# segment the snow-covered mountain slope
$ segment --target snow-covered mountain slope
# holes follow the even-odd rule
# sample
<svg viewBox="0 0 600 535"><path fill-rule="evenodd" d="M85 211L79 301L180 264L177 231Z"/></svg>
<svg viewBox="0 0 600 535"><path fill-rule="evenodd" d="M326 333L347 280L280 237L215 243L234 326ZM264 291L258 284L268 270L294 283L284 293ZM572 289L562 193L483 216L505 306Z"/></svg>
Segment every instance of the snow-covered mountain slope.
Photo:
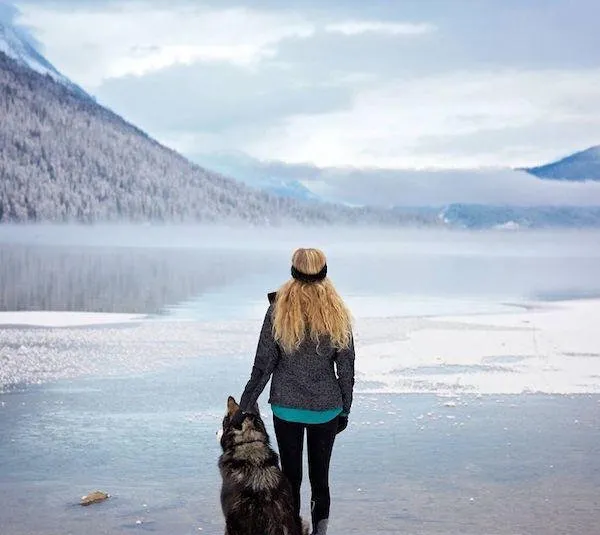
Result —
<svg viewBox="0 0 600 535"><path fill-rule="evenodd" d="M591 180L600 181L600 146L595 146L583 151L573 154L555 162L540 166L524 169L529 173L541 178L557 180L580 181Z"/></svg>
<svg viewBox="0 0 600 535"><path fill-rule="evenodd" d="M262 191L194 164L176 152L165 147L111 111L97 104L93 98L58 71L39 51L35 40L27 31L14 24L18 11L2 2L0 6L0 205L0 222L47 221L200 221L226 223L274 224L283 223L334 224L382 223L391 225L425 223L392 211L379 208L353 208L322 203L309 203L295 195L286 198L273 188L269 191Z"/></svg>
<svg viewBox="0 0 600 535"><path fill-rule="evenodd" d="M27 67L36 72L50 77L57 82L77 91L82 91L66 77L59 72L54 66L39 53L33 40L25 31L13 25L12 20L15 14L15 10L10 6L4 5L0 5L0 52L2 52L22 65Z"/></svg>
<svg viewBox="0 0 600 535"><path fill-rule="evenodd" d="M0 125L0 222L47 221L199 221L225 223L276 224L284 222L319 224L385 223L390 224L416 223L415 219L378 208L356 209L276 197L195 165L179 154L161 145L137 128L84 95L0 51L0 107L2 114Z"/></svg>

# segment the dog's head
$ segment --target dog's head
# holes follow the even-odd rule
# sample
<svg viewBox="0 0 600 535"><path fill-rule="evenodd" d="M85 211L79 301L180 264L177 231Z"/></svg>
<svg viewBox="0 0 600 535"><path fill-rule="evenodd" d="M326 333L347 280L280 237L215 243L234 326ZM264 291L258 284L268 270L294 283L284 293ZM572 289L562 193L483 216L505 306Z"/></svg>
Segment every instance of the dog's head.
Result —
<svg viewBox="0 0 600 535"><path fill-rule="evenodd" d="M235 426L232 422L233 417L240 409L239 405L232 396L229 396L227 402L227 410L222 422L222 434L220 440L221 445L224 450L233 445L244 442L255 441L261 441L268 442L268 437L264 423L261 419L257 403L253 408L253 413L246 413L240 425Z"/></svg>

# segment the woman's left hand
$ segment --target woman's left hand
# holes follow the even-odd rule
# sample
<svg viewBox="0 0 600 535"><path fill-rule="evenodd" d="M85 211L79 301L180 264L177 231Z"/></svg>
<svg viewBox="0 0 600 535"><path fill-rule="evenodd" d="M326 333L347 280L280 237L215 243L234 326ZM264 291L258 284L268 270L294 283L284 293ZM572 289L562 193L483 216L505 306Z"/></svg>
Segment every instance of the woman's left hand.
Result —
<svg viewBox="0 0 600 535"><path fill-rule="evenodd" d="M247 413L243 411L240 409L238 409L231 418L230 421L230 425L235 428L237 429L241 429L242 425Z"/></svg>
<svg viewBox="0 0 600 535"><path fill-rule="evenodd" d="M344 430L345 430L348 424L348 416L346 415L339 415L338 418L338 425L336 434L338 434Z"/></svg>

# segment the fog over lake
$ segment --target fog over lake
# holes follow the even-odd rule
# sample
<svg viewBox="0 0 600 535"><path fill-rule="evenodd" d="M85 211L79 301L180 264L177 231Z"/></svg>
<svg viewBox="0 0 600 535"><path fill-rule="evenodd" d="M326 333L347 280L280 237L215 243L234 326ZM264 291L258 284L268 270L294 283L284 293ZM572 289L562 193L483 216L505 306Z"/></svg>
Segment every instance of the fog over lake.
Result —
<svg viewBox="0 0 600 535"><path fill-rule="evenodd" d="M321 246L328 256L331 277L338 289L359 307L387 309L386 296L392 294L408 302L453 299L476 299L491 302L534 299L546 300L599 295L600 289L600 232L500 231L466 232L389 229L303 229L295 228L253 229L180 226L50 226L0 226L0 309L5 310L55 310L142 313L166 313L170 308L193 301L197 309L214 301L216 295L233 307L262 298L265 292L275 289L288 278L291 253L298 246Z"/></svg>

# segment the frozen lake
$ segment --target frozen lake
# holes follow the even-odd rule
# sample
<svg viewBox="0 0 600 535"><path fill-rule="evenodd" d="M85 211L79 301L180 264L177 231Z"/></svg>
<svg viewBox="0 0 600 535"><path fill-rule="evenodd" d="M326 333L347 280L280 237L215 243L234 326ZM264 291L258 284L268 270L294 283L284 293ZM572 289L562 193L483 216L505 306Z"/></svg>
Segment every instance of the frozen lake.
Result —
<svg viewBox="0 0 600 535"><path fill-rule="evenodd" d="M332 462L332 533L384 533L485 535L594 533L600 514L597 491L600 480L600 396L467 396L449 398L426 394L357 395L349 429L337 441ZM142 532L168 534L223 533L223 523L218 500L220 480L216 466L219 449L215 434L223 413L224 393L239 392L248 369L248 359L202 357L178 366L138 375L59 381L2 395L0 450L0 532L12 535L57 534L67 535ZM97 488L114 495L108 502L87 508L73 505L81 496Z"/></svg>
<svg viewBox="0 0 600 535"><path fill-rule="evenodd" d="M134 530L167 534L222 533L216 435L228 393L240 394L249 373L259 327L266 305L265 294L286 280L291 252L297 246L322 246L329 256L330 274L357 318L357 398L348 431L339 439L334 455L332 533L499 534L593 533L600 519L596 488L600 483L600 343L595 321L600 311L600 300L563 301L600 295L600 233L436 233L428 231L327 231L279 229L269 233L161 227L91 228L0 226L0 386L0 534L126 533ZM114 495L108 502L85 509L73 505L81 495L98 488ZM260 402L271 430L270 413L264 396Z"/></svg>

